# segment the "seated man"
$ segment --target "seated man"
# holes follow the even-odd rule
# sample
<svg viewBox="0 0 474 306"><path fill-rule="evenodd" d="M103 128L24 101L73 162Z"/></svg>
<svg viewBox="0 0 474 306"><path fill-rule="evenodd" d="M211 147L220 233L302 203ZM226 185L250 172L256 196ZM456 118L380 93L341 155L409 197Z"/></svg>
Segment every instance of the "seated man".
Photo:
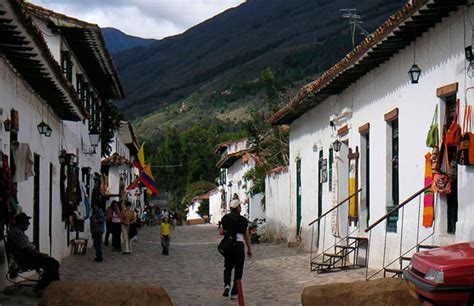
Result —
<svg viewBox="0 0 474 306"><path fill-rule="evenodd" d="M59 262L48 255L37 251L35 246L28 238L24 231L26 231L30 224L29 218L25 213L21 213L15 216L15 224L11 226L10 230L8 232L8 237L9 251L21 268L26 269L36 269L40 268L43 270L43 274L35 289L43 291L52 281L59 280Z"/></svg>

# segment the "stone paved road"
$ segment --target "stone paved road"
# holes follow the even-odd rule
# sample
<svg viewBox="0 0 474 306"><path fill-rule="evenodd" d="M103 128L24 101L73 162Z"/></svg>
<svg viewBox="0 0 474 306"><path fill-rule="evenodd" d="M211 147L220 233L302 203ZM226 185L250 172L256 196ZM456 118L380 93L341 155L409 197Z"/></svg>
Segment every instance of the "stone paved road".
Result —
<svg viewBox="0 0 474 306"><path fill-rule="evenodd" d="M223 267L223 258L217 251L216 247L220 239L215 225L196 225L178 227L171 241L170 256L162 256L159 241L159 226L146 227L139 231L139 240L133 243L133 254L125 255L107 250L102 263L93 262L93 249L89 249L86 255L74 255L64 259L61 265L61 276L63 280L90 279L107 282L126 282L156 284L163 286L169 293L175 305L236 305L238 301L232 301L222 297L223 285L222 277ZM246 260L243 279L244 292L247 305L300 305L300 298L303 288L309 285L362 280L365 276L365 270L361 269L320 275L309 271L309 254L296 248L288 248L286 244L262 243L254 246L254 257L250 260ZM34 298L21 296L7 297L0 293L0 305L33 305L38 302ZM25 289L24 294L30 294Z"/></svg>

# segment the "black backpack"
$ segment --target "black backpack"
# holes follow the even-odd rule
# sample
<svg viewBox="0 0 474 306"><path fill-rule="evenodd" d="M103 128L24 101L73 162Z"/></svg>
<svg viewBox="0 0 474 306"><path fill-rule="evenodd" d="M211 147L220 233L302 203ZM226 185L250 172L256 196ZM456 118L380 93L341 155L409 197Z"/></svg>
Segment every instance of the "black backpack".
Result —
<svg viewBox="0 0 474 306"><path fill-rule="evenodd" d="M226 232L223 237L217 248L218 248L219 253L223 256L225 256L234 249L237 244L236 237L236 233Z"/></svg>

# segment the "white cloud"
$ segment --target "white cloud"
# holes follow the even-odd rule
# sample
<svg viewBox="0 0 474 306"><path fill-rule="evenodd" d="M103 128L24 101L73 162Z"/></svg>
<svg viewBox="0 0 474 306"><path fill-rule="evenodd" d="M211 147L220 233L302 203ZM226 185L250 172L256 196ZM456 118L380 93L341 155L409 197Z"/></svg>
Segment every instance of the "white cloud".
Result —
<svg viewBox="0 0 474 306"><path fill-rule="evenodd" d="M112 27L117 28L128 34L148 38L162 38L180 33L191 27L216 15L229 8L235 7L246 0L71 0L67 1L63 0L29 0L30 2L44 7L79 19L98 24L102 27Z"/></svg>

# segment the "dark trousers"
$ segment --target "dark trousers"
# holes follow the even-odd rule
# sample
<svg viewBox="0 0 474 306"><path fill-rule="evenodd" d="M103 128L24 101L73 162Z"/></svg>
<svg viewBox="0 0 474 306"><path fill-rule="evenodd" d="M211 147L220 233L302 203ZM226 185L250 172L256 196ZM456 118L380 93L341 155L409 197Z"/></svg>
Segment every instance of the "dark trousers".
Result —
<svg viewBox="0 0 474 306"><path fill-rule="evenodd" d="M245 250L243 242L237 242L237 244L233 251L225 256L224 269L224 286L230 286L232 269L236 268L235 269L234 274L234 281L242 279L244 265L245 257ZM232 289L233 293L237 293L236 292L235 284Z"/></svg>
<svg viewBox="0 0 474 306"><path fill-rule="evenodd" d="M38 288L42 290L46 288L52 281L57 281L60 279L59 274L59 262L55 259L51 257L47 256L40 255L35 253L29 253L20 255L19 262L20 266L30 269L42 269L43 273L37 285Z"/></svg>
<svg viewBox="0 0 474 306"><path fill-rule="evenodd" d="M121 251L121 227L122 223L111 223L112 225L112 246L114 250Z"/></svg>
<svg viewBox="0 0 474 306"><path fill-rule="evenodd" d="M112 233L112 224L111 220L106 220L106 231L104 241L104 243L107 247L109 243L109 235L113 234Z"/></svg>
<svg viewBox="0 0 474 306"><path fill-rule="evenodd" d="M169 253L170 237L167 235L163 235L161 239L162 250L162 254L165 255L169 255Z"/></svg>
<svg viewBox="0 0 474 306"><path fill-rule="evenodd" d="M96 259L98 260L102 260L103 259L102 254L102 232L98 231L96 232L92 232L92 237L95 250Z"/></svg>

